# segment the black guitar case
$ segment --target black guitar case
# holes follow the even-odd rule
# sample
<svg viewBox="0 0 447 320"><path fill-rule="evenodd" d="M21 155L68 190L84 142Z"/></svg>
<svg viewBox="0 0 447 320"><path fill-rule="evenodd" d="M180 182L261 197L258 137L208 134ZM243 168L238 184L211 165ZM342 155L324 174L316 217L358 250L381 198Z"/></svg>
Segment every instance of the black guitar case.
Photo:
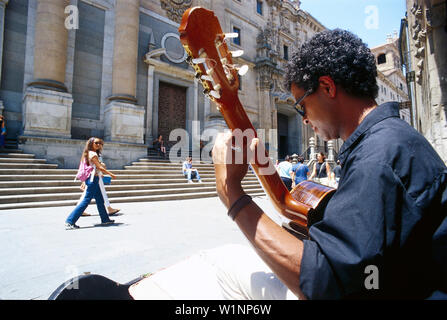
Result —
<svg viewBox="0 0 447 320"><path fill-rule="evenodd" d="M133 280L125 284L121 284L100 275L94 274L89 274L72 278L61 285L51 294L48 300L133 300L128 291L130 286L144 278L143 276Z"/></svg>

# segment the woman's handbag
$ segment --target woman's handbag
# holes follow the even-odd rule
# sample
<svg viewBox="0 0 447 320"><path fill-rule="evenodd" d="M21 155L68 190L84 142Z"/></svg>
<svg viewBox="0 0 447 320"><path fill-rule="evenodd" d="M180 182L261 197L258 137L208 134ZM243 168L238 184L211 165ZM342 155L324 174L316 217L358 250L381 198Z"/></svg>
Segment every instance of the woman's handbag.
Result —
<svg viewBox="0 0 447 320"><path fill-rule="evenodd" d="M103 183L106 185L110 185L111 183L112 178L111 177L110 175L105 175L101 178L103 178Z"/></svg>

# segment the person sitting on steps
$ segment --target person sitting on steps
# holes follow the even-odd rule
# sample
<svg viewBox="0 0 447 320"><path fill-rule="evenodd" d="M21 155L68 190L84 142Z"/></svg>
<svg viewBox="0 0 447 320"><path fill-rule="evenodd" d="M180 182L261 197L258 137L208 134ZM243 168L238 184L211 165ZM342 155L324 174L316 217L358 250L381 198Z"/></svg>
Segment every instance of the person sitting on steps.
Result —
<svg viewBox="0 0 447 320"><path fill-rule="evenodd" d="M160 157L161 155L165 160L166 158L166 147L164 146L164 142L163 137L161 134L157 136L159 137L153 141L153 145L154 147L157 151Z"/></svg>
<svg viewBox="0 0 447 320"><path fill-rule="evenodd" d="M192 167L192 158L190 157L186 157L186 159L183 163L182 170L183 175L187 178L188 183L193 183L192 179L197 178L199 183L202 183L198 170Z"/></svg>

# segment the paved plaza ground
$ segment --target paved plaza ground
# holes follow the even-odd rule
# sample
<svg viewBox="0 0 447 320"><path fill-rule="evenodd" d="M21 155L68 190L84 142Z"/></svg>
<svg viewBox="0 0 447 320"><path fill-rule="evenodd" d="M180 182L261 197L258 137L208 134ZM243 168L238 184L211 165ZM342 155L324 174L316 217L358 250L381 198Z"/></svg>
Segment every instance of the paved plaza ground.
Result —
<svg viewBox="0 0 447 320"><path fill-rule="evenodd" d="M114 217L115 224L107 226L97 226L101 222L94 204L87 209L93 216L80 218L77 223L81 228L77 230L65 230L64 221L74 207L61 207L11 210L0 211L0 299L41 300L46 299L62 283L70 278L86 272L100 274L123 284L149 272L153 272L178 261L202 249L207 249L230 243L248 243L236 225L226 215L226 209L217 197L203 199L155 202L147 202L112 204L113 207L121 208L121 212ZM265 211L275 219L275 214L272 206L266 197L253 198Z"/></svg>

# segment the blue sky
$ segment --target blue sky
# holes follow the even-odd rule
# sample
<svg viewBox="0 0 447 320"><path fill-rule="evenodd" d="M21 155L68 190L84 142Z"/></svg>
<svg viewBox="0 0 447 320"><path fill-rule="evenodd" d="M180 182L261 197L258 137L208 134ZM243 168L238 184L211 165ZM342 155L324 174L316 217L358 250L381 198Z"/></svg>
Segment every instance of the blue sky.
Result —
<svg viewBox="0 0 447 320"><path fill-rule="evenodd" d="M395 30L399 33L401 19L405 17L406 7L405 0L301 0L301 9L307 11L328 29L339 28L346 29L356 34L371 48L386 43L387 34L392 34Z"/></svg>

